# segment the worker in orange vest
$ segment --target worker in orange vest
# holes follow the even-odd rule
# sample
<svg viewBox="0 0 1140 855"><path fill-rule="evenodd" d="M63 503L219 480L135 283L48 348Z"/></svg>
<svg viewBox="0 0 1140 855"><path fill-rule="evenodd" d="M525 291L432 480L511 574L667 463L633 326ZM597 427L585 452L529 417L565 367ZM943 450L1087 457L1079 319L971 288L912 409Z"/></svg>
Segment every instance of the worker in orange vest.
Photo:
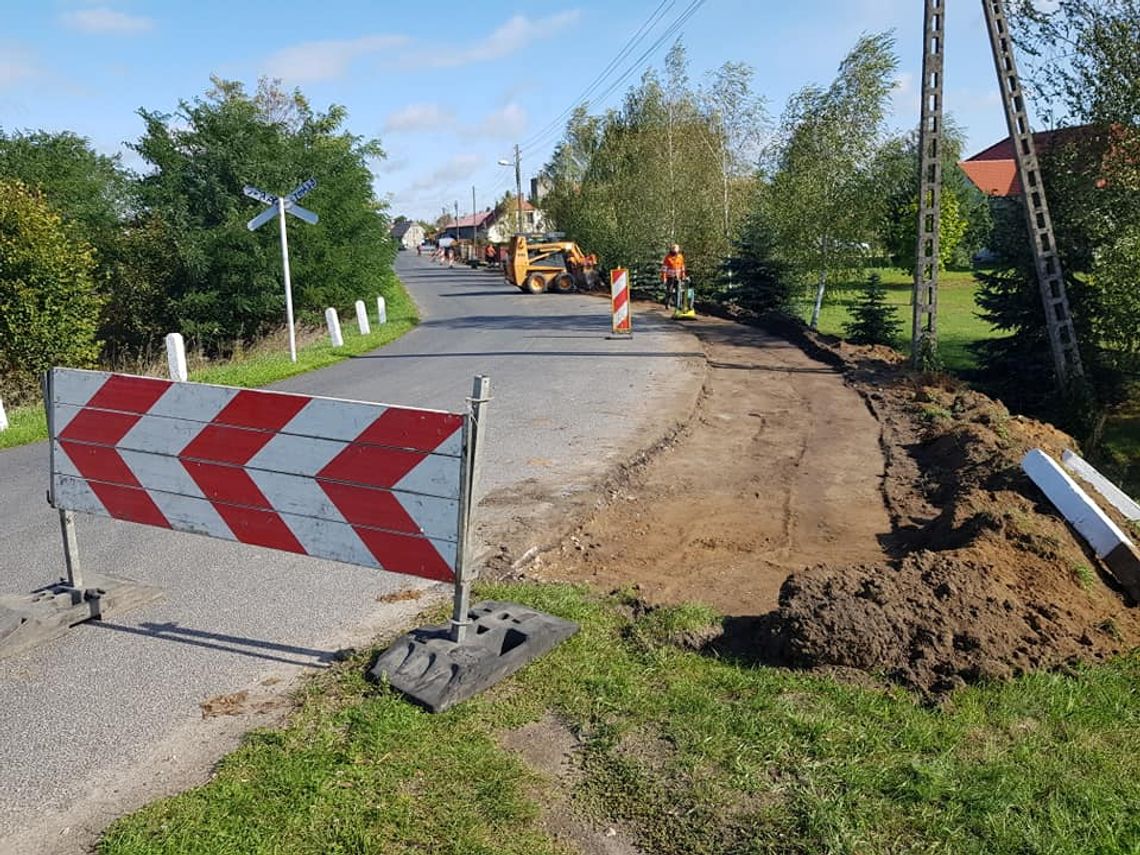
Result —
<svg viewBox="0 0 1140 855"><path fill-rule="evenodd" d="M668 301L672 304L675 310L675 315L682 316L692 316L692 291L688 286L685 259L678 244L674 243L670 247L661 265L662 282L665 284Z"/></svg>

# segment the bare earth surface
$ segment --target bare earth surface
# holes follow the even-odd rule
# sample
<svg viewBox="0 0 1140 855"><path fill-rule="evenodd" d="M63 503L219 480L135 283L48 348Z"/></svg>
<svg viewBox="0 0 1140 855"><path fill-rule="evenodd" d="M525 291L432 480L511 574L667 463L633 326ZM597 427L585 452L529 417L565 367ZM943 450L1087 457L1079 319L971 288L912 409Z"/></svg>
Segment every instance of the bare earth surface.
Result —
<svg viewBox="0 0 1140 855"><path fill-rule="evenodd" d="M687 325L700 337L708 359L708 376L694 420L624 483L614 487L607 503L553 553L541 556L527 574L538 578L588 581L604 589L638 585L640 597L651 603L700 600L729 615L759 615L776 608L780 587L790 573L807 565L876 562L886 558L880 542L892 529L881 492L884 468L879 425L858 393L846 385L841 371L810 358L798 346L761 330L707 317Z"/></svg>

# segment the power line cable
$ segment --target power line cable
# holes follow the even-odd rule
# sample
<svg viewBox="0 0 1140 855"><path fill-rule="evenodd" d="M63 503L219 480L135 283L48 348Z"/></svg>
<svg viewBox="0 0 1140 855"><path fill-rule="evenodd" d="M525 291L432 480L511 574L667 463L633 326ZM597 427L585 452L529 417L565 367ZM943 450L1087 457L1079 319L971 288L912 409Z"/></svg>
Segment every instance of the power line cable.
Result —
<svg viewBox="0 0 1140 855"><path fill-rule="evenodd" d="M602 103L635 72L643 68L647 61L666 40L677 33L707 0L692 0L667 29L631 64L627 68L607 89L594 99L594 103ZM523 149L532 151L558 134L559 131L545 134L543 138L533 140Z"/></svg>
<svg viewBox="0 0 1140 855"><path fill-rule="evenodd" d="M569 116L577 106L587 99L590 95L620 63L644 38L648 33L674 4L676 0L663 0L602 70L578 97L573 100L569 106L542 128L520 143L520 147L525 148L530 146L534 141L548 133L552 127L560 128L565 118Z"/></svg>

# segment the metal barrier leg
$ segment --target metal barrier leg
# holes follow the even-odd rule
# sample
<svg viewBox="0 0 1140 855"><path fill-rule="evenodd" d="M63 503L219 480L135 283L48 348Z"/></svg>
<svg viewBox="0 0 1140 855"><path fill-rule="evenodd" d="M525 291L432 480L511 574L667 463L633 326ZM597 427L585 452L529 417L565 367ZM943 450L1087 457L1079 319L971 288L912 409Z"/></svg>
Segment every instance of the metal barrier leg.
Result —
<svg viewBox="0 0 1140 855"><path fill-rule="evenodd" d="M487 404L491 397L488 377L475 377L464 438L465 469L460 492L461 523L456 565L453 612L450 624L417 628L395 640L387 650L378 655L367 672L369 679L389 685L432 712L439 712L488 688L567 639L579 629L575 623L513 603L488 600L471 606L470 518L479 477L481 435L486 428Z"/></svg>
<svg viewBox="0 0 1140 855"><path fill-rule="evenodd" d="M83 588L82 566L80 561L73 512L69 510L59 510L61 528L63 543L68 585L74 588Z"/></svg>

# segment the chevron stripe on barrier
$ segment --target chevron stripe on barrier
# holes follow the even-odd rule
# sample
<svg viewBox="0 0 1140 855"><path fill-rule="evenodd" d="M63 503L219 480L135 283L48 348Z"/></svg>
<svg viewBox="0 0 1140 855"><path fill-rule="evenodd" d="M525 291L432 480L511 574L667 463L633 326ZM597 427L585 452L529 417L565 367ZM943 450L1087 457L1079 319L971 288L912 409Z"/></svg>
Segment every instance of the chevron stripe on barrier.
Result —
<svg viewBox="0 0 1140 855"><path fill-rule="evenodd" d="M465 415L284 393L187 383L93 371L55 369L51 372L52 492L56 507L439 580L454 581L463 521L460 503Z"/></svg>

